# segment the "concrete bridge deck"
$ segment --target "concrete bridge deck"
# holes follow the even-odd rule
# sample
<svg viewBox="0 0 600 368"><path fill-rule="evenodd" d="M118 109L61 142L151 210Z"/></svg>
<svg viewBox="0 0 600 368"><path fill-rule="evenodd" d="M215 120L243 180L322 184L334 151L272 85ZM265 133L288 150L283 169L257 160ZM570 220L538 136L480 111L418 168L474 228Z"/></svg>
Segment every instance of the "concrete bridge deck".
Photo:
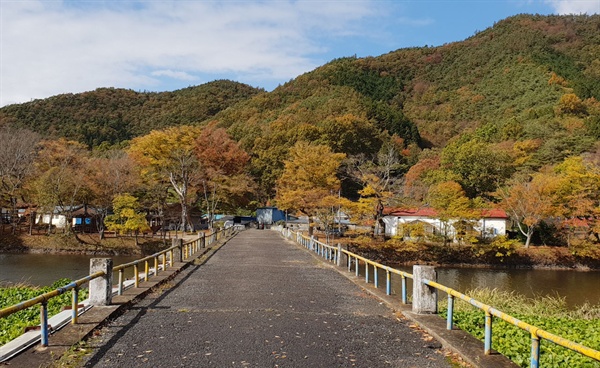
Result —
<svg viewBox="0 0 600 368"><path fill-rule="evenodd" d="M101 330L89 343L93 350L86 363L87 367L328 367L450 367L441 351L439 343L425 338L424 334L409 327L407 321L400 318L378 300L303 249L286 241L274 232L262 230L248 230L233 238L203 265L189 267L171 281L172 287L164 292L149 295Z"/></svg>

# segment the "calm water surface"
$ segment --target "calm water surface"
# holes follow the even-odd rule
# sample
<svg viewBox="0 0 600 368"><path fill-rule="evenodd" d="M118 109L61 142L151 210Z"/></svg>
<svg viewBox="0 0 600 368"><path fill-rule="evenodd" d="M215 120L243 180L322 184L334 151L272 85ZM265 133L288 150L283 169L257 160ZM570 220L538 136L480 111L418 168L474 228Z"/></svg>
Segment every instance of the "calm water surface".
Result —
<svg viewBox="0 0 600 368"><path fill-rule="evenodd" d="M438 282L444 285L464 293L475 288L496 288L500 290L511 291L530 297L543 296L560 296L565 298L568 305L574 307L588 302L600 306L600 271L549 270L529 269L490 269L468 268L445 268L437 268ZM400 293L401 287L399 282L393 282L394 289ZM412 273L412 267L396 267L407 272Z"/></svg>
<svg viewBox="0 0 600 368"><path fill-rule="evenodd" d="M0 253L0 284L11 284L24 282L30 284L38 286L46 286L50 285L55 281L61 278L68 278L74 280L87 276L89 273L90 258L103 258L100 256L78 255L29 254L12 254ZM128 256L113 256L113 262L114 266L132 261L142 257Z"/></svg>

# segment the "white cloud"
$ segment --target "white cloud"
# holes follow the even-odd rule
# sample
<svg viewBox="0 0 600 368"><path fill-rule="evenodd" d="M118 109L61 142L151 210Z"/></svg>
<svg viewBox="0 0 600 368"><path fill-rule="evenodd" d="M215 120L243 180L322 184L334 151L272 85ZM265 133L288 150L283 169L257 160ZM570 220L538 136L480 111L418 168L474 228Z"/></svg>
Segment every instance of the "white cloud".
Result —
<svg viewBox="0 0 600 368"><path fill-rule="evenodd" d="M188 81L192 81L197 79L197 78L190 74L182 71L175 71L168 69L166 70L158 70L151 72L151 75L154 76L159 77L163 76L175 79Z"/></svg>
<svg viewBox="0 0 600 368"><path fill-rule="evenodd" d="M595 14L600 14L600 0L547 0L546 2L559 14L565 15L570 14L586 14L590 15Z"/></svg>
<svg viewBox="0 0 600 368"><path fill-rule="evenodd" d="M32 98L42 98L59 93L78 92L108 86L142 89L164 88L165 80L197 80L196 75L204 74L233 75L246 82L254 81L256 86L271 81L286 81L319 65L318 55L328 51L319 41L320 36L339 37L362 32L359 28L361 19L375 14L373 4L367 0L318 2L312 1L151 1L125 2L104 1L84 2L30 0L24 1L4 1L0 2L1 37L0 42L0 106L10 103L27 101Z"/></svg>

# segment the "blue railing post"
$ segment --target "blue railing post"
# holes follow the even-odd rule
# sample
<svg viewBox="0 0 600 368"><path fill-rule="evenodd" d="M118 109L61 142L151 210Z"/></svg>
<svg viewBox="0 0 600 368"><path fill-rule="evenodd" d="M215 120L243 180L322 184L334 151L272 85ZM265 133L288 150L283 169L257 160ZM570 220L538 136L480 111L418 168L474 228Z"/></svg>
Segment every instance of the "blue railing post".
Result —
<svg viewBox="0 0 600 368"><path fill-rule="evenodd" d="M531 358L530 367L533 368L539 368L540 346L540 339L535 332L532 332L531 335L532 344L531 347Z"/></svg>
<svg viewBox="0 0 600 368"><path fill-rule="evenodd" d="M403 304L407 304L407 284L406 277L403 273L401 276L402 294L402 302Z"/></svg>
<svg viewBox="0 0 600 368"><path fill-rule="evenodd" d="M448 294L448 298L447 317L447 329L452 331L453 327L453 316L454 300L454 296L450 294Z"/></svg>
<svg viewBox="0 0 600 368"><path fill-rule="evenodd" d="M41 346L45 347L48 346L48 333L49 335L48 326L48 319L47 302L45 301L41 303L40 310L40 320L41 320L40 324L41 332Z"/></svg>
<svg viewBox="0 0 600 368"><path fill-rule="evenodd" d="M387 295L391 295L391 273L390 271L386 269L386 293Z"/></svg>
<svg viewBox="0 0 600 368"><path fill-rule="evenodd" d="M492 317L490 313L486 311L485 314L485 325L484 346L484 353L485 355L489 355L491 354L492 346Z"/></svg>
<svg viewBox="0 0 600 368"><path fill-rule="evenodd" d="M80 287L76 286L72 289L72 316L71 321L72 325L77 323L78 313L78 307L79 299L78 301L79 295L78 297L79 292L79 288Z"/></svg>
<svg viewBox="0 0 600 368"><path fill-rule="evenodd" d="M368 285L369 282L369 266L368 262L365 261L365 280Z"/></svg>

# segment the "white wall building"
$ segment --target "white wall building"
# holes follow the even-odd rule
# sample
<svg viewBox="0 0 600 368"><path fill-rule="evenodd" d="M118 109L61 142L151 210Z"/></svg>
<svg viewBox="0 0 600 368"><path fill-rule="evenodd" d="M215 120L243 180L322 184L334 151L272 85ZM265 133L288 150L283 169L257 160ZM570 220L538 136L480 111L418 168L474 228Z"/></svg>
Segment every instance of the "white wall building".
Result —
<svg viewBox="0 0 600 368"><path fill-rule="evenodd" d="M426 234L436 235L437 234L445 234L450 238L456 238L456 229L454 225L461 219L454 219L447 222L442 221L438 217L437 211L431 208L426 207L415 209L387 209L384 213L383 221L385 225L385 235L390 237L395 236L405 236L404 231L405 227L410 224L421 224ZM481 237L490 238L506 235L508 224L508 217L505 211L500 209L481 210L481 218L473 224L473 230L477 231Z"/></svg>

